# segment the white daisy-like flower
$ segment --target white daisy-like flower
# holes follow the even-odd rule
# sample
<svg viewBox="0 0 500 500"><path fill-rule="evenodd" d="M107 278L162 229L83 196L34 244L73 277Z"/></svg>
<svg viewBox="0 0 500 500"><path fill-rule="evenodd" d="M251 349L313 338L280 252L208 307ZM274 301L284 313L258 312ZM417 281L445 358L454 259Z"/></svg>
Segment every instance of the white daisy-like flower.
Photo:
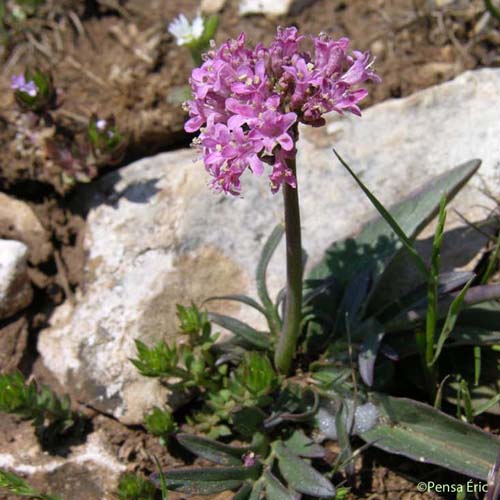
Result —
<svg viewBox="0 0 500 500"><path fill-rule="evenodd" d="M176 39L178 46L189 44L197 40L202 36L204 29L204 22L202 17L198 14L191 24L184 14L181 14L171 22L168 27L168 30Z"/></svg>

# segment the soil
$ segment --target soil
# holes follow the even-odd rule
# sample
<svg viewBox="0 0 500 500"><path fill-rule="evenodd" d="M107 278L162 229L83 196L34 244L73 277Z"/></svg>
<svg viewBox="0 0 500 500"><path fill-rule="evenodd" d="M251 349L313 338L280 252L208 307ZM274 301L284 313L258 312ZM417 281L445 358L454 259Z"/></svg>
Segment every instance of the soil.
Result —
<svg viewBox="0 0 500 500"><path fill-rule="evenodd" d="M83 142L89 118L94 113L103 118L115 117L117 126L126 139L126 149L118 164L100 166L97 176L143 156L188 145L190 138L182 129L185 117L176 98L176 90L186 83L191 69L188 50L177 46L165 26L181 11L192 18L199 7L198 1L141 0L63 1L47 0L38 16L46 21L29 18L24 29L13 32L1 55L4 63L0 83L0 143L3 153L0 162L0 190L24 201L32 207L50 236L56 252L48 261L31 267L30 274L35 290L35 300L26 312L0 324L0 372L20 368L27 376L34 372L39 380L51 382L37 367L36 333L45 326L53 308L64 300L70 300L81 279L85 256L81 245L85 221L70 202L72 185L67 179L67 165L46 146L46 138ZM500 23L485 13L483 0L316 0L297 14L272 20L258 15L242 18L237 14L237 0L227 0L220 16L220 26L215 40L219 42L245 31L252 41L270 42L277 25L297 25L303 33L327 32L336 36L349 36L353 48L370 51L377 56L376 67L383 83L372 87L364 105L368 106L390 98L400 98L427 87L450 79L468 69L500 65ZM402 460L387 461L387 456L378 454L363 457L361 482L353 498L426 498L416 492L414 481L418 474L404 472L415 463ZM57 92L58 107L53 113L53 121L38 121L19 112L9 88L10 76L35 66L51 72ZM150 456L151 450L165 462L172 460L140 429L129 429L98 414L92 423L105 428L120 457L129 462L131 469L147 472L154 469ZM0 420L0 435L11 431L14 424L21 433L24 425ZM0 237L9 237L8 231L0 229Z"/></svg>

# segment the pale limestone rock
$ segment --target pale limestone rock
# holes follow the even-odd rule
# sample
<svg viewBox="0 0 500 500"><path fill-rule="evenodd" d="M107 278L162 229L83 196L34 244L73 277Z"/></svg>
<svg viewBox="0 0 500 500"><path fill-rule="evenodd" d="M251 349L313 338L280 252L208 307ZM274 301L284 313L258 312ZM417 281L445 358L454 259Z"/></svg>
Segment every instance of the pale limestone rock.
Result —
<svg viewBox="0 0 500 500"><path fill-rule="evenodd" d="M81 191L78 197L89 211L85 246L88 253L85 282L78 294L76 307L61 306L54 316L53 326L40 334L39 349L45 364L76 397L128 423L140 423L143 414L155 404L161 404L164 393L156 381L140 377L127 359L135 355L133 341L136 337L149 344L163 337L173 343L176 338L175 303L199 302L209 296L243 292L256 297L254 275L257 256L274 225L282 220L282 199L270 193L266 179L244 175L243 194L240 198L212 194L207 188L208 176L192 150L179 150L144 159L109 175ZM384 102L365 111L363 118L330 116L326 127L315 129L302 127L298 159L303 238L310 265L316 263L330 243L353 234L376 212L331 152L334 145L385 205L395 203L436 175L475 157L483 158L480 173L452 204L473 221L485 218L497 204L479 190L484 185L499 197L500 157L500 123L494 103L500 101L500 70L486 69L463 74L454 81L428 89L405 99ZM471 233L463 247L450 243L444 253L456 259L455 266L466 265L485 242ZM284 285L284 248L282 243L270 265L268 279L272 296ZM262 318L251 310L227 304L222 311L264 329ZM450 227L462 225L458 217L450 210Z"/></svg>
<svg viewBox="0 0 500 500"><path fill-rule="evenodd" d="M23 243L17 241L0 239L0 320L9 317L28 306L32 301L33 293L27 272L27 265L26 261L28 252L27 246Z"/></svg>
<svg viewBox="0 0 500 500"><path fill-rule="evenodd" d="M85 443L72 447L67 457L49 454L41 449L32 428L22 426L14 439L7 443L3 443L0 453L0 469L18 474L25 478L28 483L38 489L48 490L52 493L57 493L71 500L115 500L119 478L126 470L126 466L119 462L107 442L108 438L104 432L100 430L94 432L87 436Z"/></svg>

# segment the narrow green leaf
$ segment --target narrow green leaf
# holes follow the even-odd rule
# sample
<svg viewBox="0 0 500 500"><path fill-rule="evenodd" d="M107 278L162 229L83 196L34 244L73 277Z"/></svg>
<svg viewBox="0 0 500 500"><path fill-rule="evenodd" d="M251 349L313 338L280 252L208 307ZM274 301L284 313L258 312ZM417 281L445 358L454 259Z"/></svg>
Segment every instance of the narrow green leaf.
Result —
<svg viewBox="0 0 500 500"><path fill-rule="evenodd" d="M495 436L466 423L453 418L423 403L403 398L397 398L377 393L373 399L380 413L377 424L368 430L359 433L361 438L377 447L389 452L405 456L418 461L438 465L481 480L486 480L489 472L495 462L500 445L500 440Z"/></svg>
<svg viewBox="0 0 500 500"><path fill-rule="evenodd" d="M250 326L234 318L212 312L208 314L209 320L225 328L252 345L259 349L270 350L271 346L271 342L265 332L261 332L256 330Z"/></svg>
<svg viewBox="0 0 500 500"><path fill-rule="evenodd" d="M427 266L414 247L413 243L402 228L396 221L394 217L390 213L369 190L338 153L334 148L334 153L342 164L354 179L380 214L398 237L403 245L409 253L417 267L426 278L429 272Z"/></svg>
<svg viewBox="0 0 500 500"><path fill-rule="evenodd" d="M346 473L351 476L354 474L354 464L352 460L352 449L349 436L353 429L347 429L347 422L349 421L348 408L346 403L342 402L341 406L337 412L335 418L335 422L337 433L337 438L341 451L339 455L337 463L346 463Z"/></svg>
<svg viewBox="0 0 500 500"><path fill-rule="evenodd" d="M168 500L169 495L168 494L168 490L166 482L165 477L162 470L161 471L161 466L159 461L157 457L153 454L153 458L155 462L156 466L158 470L158 479L161 492L162 496L162 500Z"/></svg>
<svg viewBox="0 0 500 500"><path fill-rule="evenodd" d="M299 492L316 497L333 497L335 494L335 489L331 482L318 472L310 465L302 459L293 453L282 442L277 442L273 448L278 458L278 466L281 473L288 484L288 486Z"/></svg>
<svg viewBox="0 0 500 500"><path fill-rule="evenodd" d="M266 492L266 496L267 500L297 500L299 496L297 493L292 491L288 489L272 474L268 471L266 471L263 476L265 484Z"/></svg>
<svg viewBox="0 0 500 500"><path fill-rule="evenodd" d="M238 466L242 465L242 458L241 458L248 449L232 447L204 437L181 433L176 436L177 440L187 449L198 456L220 465L233 465Z"/></svg>
<svg viewBox="0 0 500 500"><path fill-rule="evenodd" d="M497 394L487 401L476 408L474 409L473 414L474 417L482 414L483 413L487 412L494 407L500 402L500 393L497 393Z"/></svg>
<svg viewBox="0 0 500 500"><path fill-rule="evenodd" d="M237 491L232 500L249 500L250 495L252 491L252 485L249 483L244 483L238 491Z"/></svg>
<svg viewBox="0 0 500 500"><path fill-rule="evenodd" d="M258 295L266 311L269 324L272 333L277 334L280 328L281 321L276 308L271 299L267 288L266 277L268 265L275 251L283 236L285 229L283 224L278 224L274 229L264 246L257 266L256 275L256 282Z"/></svg>
<svg viewBox="0 0 500 500"><path fill-rule="evenodd" d="M218 300L223 300L234 301L242 303L251 307L255 309L261 313L265 316L266 312L264 308L254 299L248 296L240 294L232 294L230 295L216 296L208 298L203 302L208 302Z"/></svg>
<svg viewBox="0 0 500 500"><path fill-rule="evenodd" d="M438 288L440 268L440 255L443 238L445 221L446 221L446 198L444 194L441 198L438 219L438 223L436 228L432 246L431 268L428 277L427 304L425 346L425 358L426 364L425 369L429 371L429 366L432 366L432 362L434 354L435 335L438 318Z"/></svg>
<svg viewBox="0 0 500 500"><path fill-rule="evenodd" d="M481 374L481 347L477 345L474 345L473 349L474 361L474 386L478 386Z"/></svg>
<svg viewBox="0 0 500 500"><path fill-rule="evenodd" d="M472 403L471 395L469 389L467 381L463 378L460 382L461 392L462 396L464 413L466 418L467 422L472 422L474 417L474 411Z"/></svg>
<svg viewBox="0 0 500 500"><path fill-rule="evenodd" d="M434 352L434 356L432 359L431 366L435 364L440 355L445 342L453 330L464 301L467 292L472 282L473 278L468 281L453 301L449 309Z"/></svg>
<svg viewBox="0 0 500 500"><path fill-rule="evenodd" d="M249 500L261 500L262 497L262 493L264 489L264 483L262 479L259 480L255 482L250 495Z"/></svg>
<svg viewBox="0 0 500 500"><path fill-rule="evenodd" d="M496 268L498 264L498 260L500 256L500 233L499 231L497 238L494 249L491 252L488 259L488 264L486 269L481 279L481 284L487 284L490 279L494 273Z"/></svg>

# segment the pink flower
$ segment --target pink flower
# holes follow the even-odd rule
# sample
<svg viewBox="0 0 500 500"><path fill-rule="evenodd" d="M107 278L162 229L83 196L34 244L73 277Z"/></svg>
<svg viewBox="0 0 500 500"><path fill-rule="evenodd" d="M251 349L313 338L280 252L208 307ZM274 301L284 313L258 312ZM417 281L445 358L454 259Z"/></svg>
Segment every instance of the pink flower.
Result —
<svg viewBox="0 0 500 500"><path fill-rule="evenodd" d="M358 86L367 80L381 81L372 69L373 61L368 53L354 51L352 56L347 53L349 42L347 38L335 40L323 34L313 39L314 50L312 54L299 49L303 38L294 27L278 28L274 40L268 48L260 43L253 49L247 47L244 32L235 40L230 40L208 52L201 67L193 70L190 81L193 99L185 104L190 116L184 128L189 132L200 130L200 136L193 142L201 151L206 169L213 178L211 184L215 190L237 195L241 192L241 177L247 169L257 176L264 172L264 163L271 165L269 177L272 193L278 192L284 182L295 188L296 180L287 162L295 156L296 129L298 122L318 126L324 124L323 114L331 111L361 114L358 104L368 93Z"/></svg>

